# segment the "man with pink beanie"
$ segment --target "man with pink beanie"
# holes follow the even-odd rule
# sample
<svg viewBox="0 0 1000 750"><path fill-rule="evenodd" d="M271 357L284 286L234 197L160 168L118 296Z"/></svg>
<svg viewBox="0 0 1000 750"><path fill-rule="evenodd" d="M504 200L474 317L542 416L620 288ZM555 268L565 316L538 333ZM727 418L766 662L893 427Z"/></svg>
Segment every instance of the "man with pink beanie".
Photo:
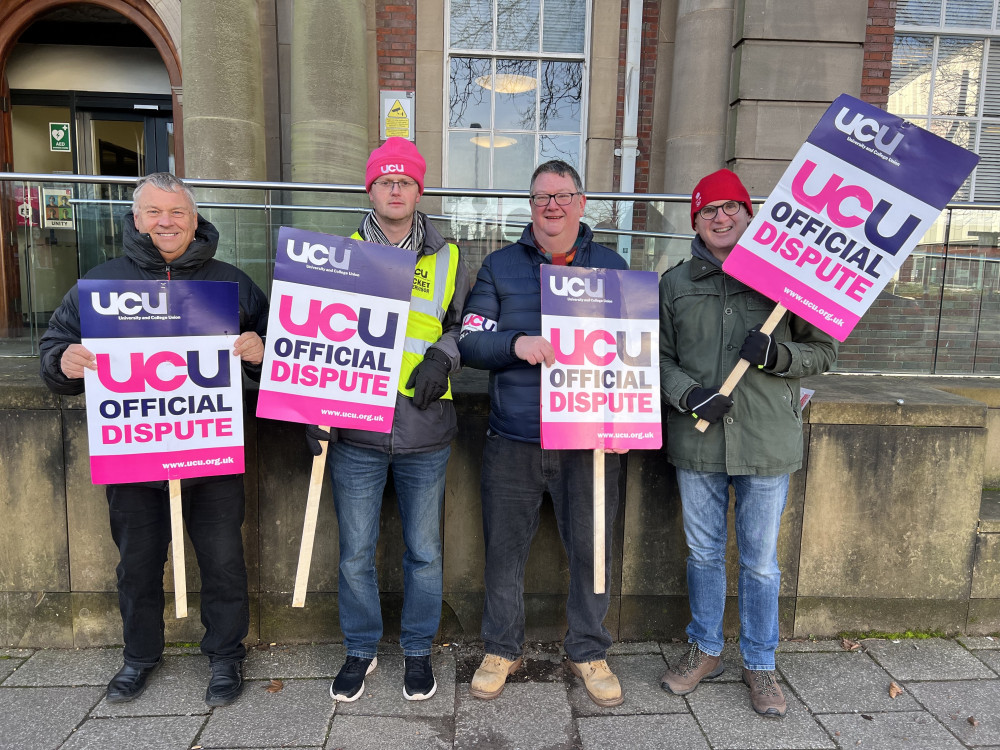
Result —
<svg viewBox="0 0 1000 750"><path fill-rule="evenodd" d="M446 466L458 425L448 377L459 370L460 360L457 344L462 311L471 283L457 246L446 242L423 214L415 210L424 189L425 161L411 141L394 136L372 152L367 163L365 182L372 207L352 238L411 250L418 255L413 284L402 367L391 434L352 429L333 430L331 435L312 426L306 432L312 454L320 455L319 440L330 440L328 460L338 524L340 554L338 600L340 625L345 639L346 661L329 689L337 701L355 701L364 693L364 678L377 667L377 646L383 631L375 559L384 487L391 467L405 544L402 562L404 581L401 640L404 656L403 696L408 700L426 700L437 691L430 658L432 641L438 629L442 605L442 548L440 529Z"/></svg>
<svg viewBox="0 0 1000 750"><path fill-rule="evenodd" d="M676 468L688 552L687 573L691 621L687 628L689 651L660 679L662 688L680 696L694 691L701 680L722 675L723 619L727 588L725 559L730 486L735 490L735 528L739 552L738 598L743 679L750 689L751 706L759 715L784 717L787 703L775 678L780 572L777 561L777 540L791 473L801 466L803 446L799 378L824 372L835 362L839 342L792 314L785 315L771 336L759 330L776 303L723 272L722 265L751 221L753 209L747 189L733 172L723 169L704 177L696 186L691 201L691 221L696 233L689 258L666 272L659 283L661 397L667 412L667 458ZM720 386L741 358L752 364L730 397L719 393ZM703 434L694 428L699 417L711 423Z"/></svg>

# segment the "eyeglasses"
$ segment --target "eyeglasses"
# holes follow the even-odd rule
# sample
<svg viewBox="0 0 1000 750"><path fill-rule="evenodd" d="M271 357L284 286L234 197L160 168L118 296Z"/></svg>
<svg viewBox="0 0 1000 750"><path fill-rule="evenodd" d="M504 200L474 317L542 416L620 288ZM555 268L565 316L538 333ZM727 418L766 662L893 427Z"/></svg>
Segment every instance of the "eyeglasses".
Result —
<svg viewBox="0 0 1000 750"><path fill-rule="evenodd" d="M554 199L557 206L564 206L569 205L574 197L583 194L578 192L573 192L569 193L547 194L534 194L530 196L531 203L537 207L545 207L549 205L550 201Z"/></svg>
<svg viewBox="0 0 1000 750"><path fill-rule="evenodd" d="M396 181L392 180L378 180L372 183L374 187L380 190L390 193L397 187L402 191L407 191L417 186L417 182L410 180L400 180Z"/></svg>
<svg viewBox="0 0 1000 750"><path fill-rule="evenodd" d="M735 216L743 204L737 201L728 201L720 206L705 206L697 212L704 220L709 221L714 219L720 207L724 213L729 216Z"/></svg>

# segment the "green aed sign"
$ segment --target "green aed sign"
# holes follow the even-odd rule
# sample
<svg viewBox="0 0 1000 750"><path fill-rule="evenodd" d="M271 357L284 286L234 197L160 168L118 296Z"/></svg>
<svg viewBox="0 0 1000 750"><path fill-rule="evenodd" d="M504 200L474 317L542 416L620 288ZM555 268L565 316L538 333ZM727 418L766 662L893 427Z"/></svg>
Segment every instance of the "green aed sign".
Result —
<svg viewBox="0 0 1000 750"><path fill-rule="evenodd" d="M57 152L68 152L71 150L70 146L69 123L49 123L50 151Z"/></svg>

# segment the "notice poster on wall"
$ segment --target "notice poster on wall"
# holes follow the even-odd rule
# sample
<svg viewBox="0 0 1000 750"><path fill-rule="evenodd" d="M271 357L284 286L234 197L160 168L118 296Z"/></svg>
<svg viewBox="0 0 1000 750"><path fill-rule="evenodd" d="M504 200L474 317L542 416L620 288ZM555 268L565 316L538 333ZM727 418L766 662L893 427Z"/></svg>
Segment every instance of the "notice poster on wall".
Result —
<svg viewBox="0 0 1000 750"><path fill-rule="evenodd" d="M841 95L827 110L723 265L725 271L840 341L844 341L974 168L979 156L908 122L848 95Z"/></svg>
<svg viewBox="0 0 1000 750"><path fill-rule="evenodd" d="M14 188L14 196L17 207L17 227L39 227L41 220L38 188L24 187L19 186Z"/></svg>
<svg viewBox="0 0 1000 750"><path fill-rule="evenodd" d="M541 269L542 334L555 348L555 365L542 368L541 444L544 449L656 449L662 445L659 386L658 278L656 273L543 265Z"/></svg>
<svg viewBox="0 0 1000 750"><path fill-rule="evenodd" d="M43 208L43 228L64 228L73 229L75 225L74 220L74 209L70 202L73 196L71 188L60 189L42 188Z"/></svg>
<svg viewBox="0 0 1000 750"><path fill-rule="evenodd" d="M417 256L409 250L308 231L280 227L257 417L379 432L391 432Z"/></svg>
<svg viewBox="0 0 1000 750"><path fill-rule="evenodd" d="M241 361L232 351L239 332L238 284L231 282L189 281L119 281L82 279L79 283L82 344L96 356L97 371L84 371L92 481L97 484L167 480L244 472L243 421Z"/></svg>

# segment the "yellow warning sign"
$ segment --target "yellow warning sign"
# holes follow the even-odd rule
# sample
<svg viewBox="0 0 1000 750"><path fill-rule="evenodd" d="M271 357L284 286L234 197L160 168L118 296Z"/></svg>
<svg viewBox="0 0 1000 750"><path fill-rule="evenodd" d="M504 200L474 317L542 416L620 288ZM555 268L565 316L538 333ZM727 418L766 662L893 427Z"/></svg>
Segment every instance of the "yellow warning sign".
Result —
<svg viewBox="0 0 1000 750"><path fill-rule="evenodd" d="M399 99L397 99L387 113L385 120L385 138L396 136L405 138L409 138L409 117L407 112Z"/></svg>

